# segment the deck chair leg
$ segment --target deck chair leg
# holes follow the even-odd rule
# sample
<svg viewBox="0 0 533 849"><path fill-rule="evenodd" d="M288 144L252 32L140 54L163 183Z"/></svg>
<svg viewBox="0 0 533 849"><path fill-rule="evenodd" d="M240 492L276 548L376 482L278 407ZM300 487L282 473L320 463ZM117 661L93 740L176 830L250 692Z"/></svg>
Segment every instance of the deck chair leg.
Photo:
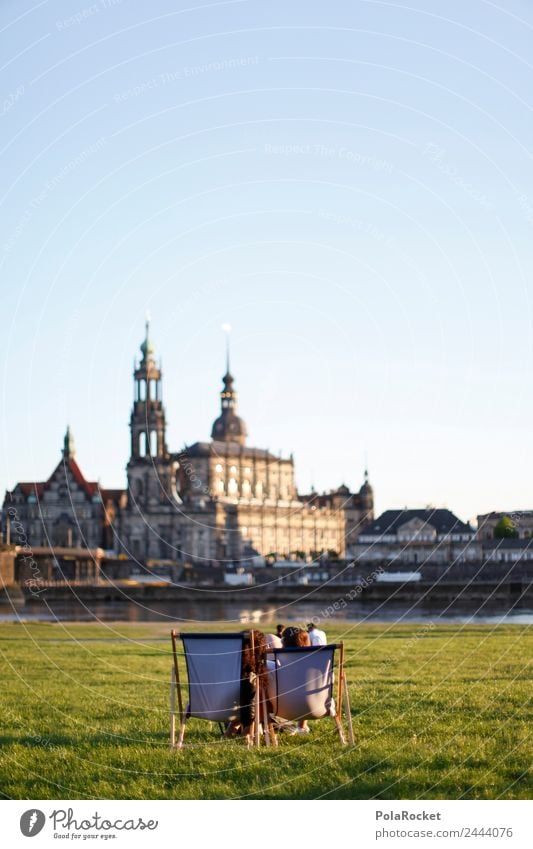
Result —
<svg viewBox="0 0 533 849"><path fill-rule="evenodd" d="M273 724L268 713L268 706L265 701L265 737L267 746L271 745L274 747L278 747L278 738Z"/></svg>
<svg viewBox="0 0 533 849"><path fill-rule="evenodd" d="M265 739L266 739L267 745L278 746L278 739L271 717L269 708L271 707L270 692L267 685L263 691L264 717Z"/></svg>
<svg viewBox="0 0 533 849"><path fill-rule="evenodd" d="M271 733L272 729L268 715L268 711L266 693L262 690L261 696L261 700L263 720L263 724L265 739L266 746L270 748L271 742Z"/></svg>
<svg viewBox="0 0 533 849"><path fill-rule="evenodd" d="M175 746L175 733L176 729L175 716L175 705L176 689L175 672L174 667L172 667L171 676L170 703L170 747L172 750Z"/></svg>
<svg viewBox="0 0 533 849"><path fill-rule="evenodd" d="M336 726L341 742L343 746L347 744L346 738L343 730L341 721L338 715L335 715L334 719L335 719Z"/></svg>
<svg viewBox="0 0 533 849"><path fill-rule="evenodd" d="M347 722L348 730L348 736L350 744L354 745L355 743L350 705L347 681L345 676L343 679L343 683L344 705Z"/></svg>
<svg viewBox="0 0 533 849"><path fill-rule="evenodd" d="M255 706L255 717L253 725L253 738L255 746L259 747L260 743L260 729L261 715L260 710L261 706L260 697L260 686L259 681L260 680L256 679Z"/></svg>
<svg viewBox="0 0 533 849"><path fill-rule="evenodd" d="M338 688L335 720L337 729L342 745L346 745L346 739L342 725L342 708L343 692L344 670L344 645L342 641L339 645Z"/></svg>
<svg viewBox="0 0 533 849"><path fill-rule="evenodd" d="M179 749L183 748L184 738L185 734L186 718L182 716L180 727L178 740L177 747Z"/></svg>
<svg viewBox="0 0 533 849"><path fill-rule="evenodd" d="M185 731L186 715L183 704L181 689L181 683L179 673L179 669L177 653L177 634L175 630L171 630L171 634L173 653L173 678L174 686L173 690L175 695L177 695L180 726L177 748L181 749L183 746L183 742ZM175 712L174 714L174 736L175 734Z"/></svg>

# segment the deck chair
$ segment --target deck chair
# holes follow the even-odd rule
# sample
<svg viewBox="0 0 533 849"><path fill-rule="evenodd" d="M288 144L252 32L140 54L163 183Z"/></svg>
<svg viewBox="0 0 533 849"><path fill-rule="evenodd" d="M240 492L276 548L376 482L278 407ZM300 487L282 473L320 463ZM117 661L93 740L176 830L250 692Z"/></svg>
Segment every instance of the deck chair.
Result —
<svg viewBox="0 0 533 849"><path fill-rule="evenodd" d="M170 747L179 749L183 747L187 719L191 717L212 721L222 724L239 717L241 686L241 668L244 637L243 633L197 633L181 634L171 631L173 656L170 703ZM184 708L179 671L177 643L177 637L181 638L186 663L188 683L188 702ZM178 740L176 744L176 696L178 704L179 728Z"/></svg>
<svg viewBox="0 0 533 849"><path fill-rule="evenodd" d="M313 720L331 716L334 720L342 745L346 745L347 741L342 724L342 711L343 703L347 723L349 743L354 745L354 738L348 691L344 668L344 648L342 643L323 646L274 649L274 668L270 673L273 680L271 690L271 700L274 706L274 714L281 719L290 721ZM337 677L337 701L334 707L334 662L336 649L339 657Z"/></svg>

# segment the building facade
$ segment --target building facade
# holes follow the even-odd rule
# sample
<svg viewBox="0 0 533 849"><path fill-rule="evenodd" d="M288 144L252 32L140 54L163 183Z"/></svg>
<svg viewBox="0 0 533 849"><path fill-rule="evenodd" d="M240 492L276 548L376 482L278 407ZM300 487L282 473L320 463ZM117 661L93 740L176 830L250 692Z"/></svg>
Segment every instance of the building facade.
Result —
<svg viewBox="0 0 533 849"><path fill-rule="evenodd" d="M238 415L236 390L228 359L220 399L220 414L213 424L210 442L196 442L176 454L166 449L165 412L162 401L162 372L155 359L147 325L145 339L141 347L141 359L134 372L134 401L130 420L131 454L127 469L128 484L126 504L119 517L121 550L129 556L142 560L203 561L234 562L260 555L280 558L316 556L328 551L344 556L347 544L356 538L362 526L373 518L373 493L366 474L361 491L352 494L345 486L329 494L300 496L295 485L293 457L276 456L267 450L248 446L246 422Z"/></svg>
<svg viewBox="0 0 533 849"><path fill-rule="evenodd" d="M491 540L495 539L495 529L502 520L508 520L512 525L516 539L529 539L533 538L533 511L529 510L525 511L493 512L486 514L477 515L478 533L479 540Z"/></svg>
<svg viewBox="0 0 533 849"><path fill-rule="evenodd" d="M34 549L38 547L82 548L89 549L114 547L113 523L120 509L122 494L120 490L102 490L97 482L86 480L76 460L74 442L71 431L67 428L64 440L61 460L46 481L18 483L13 490L6 492L3 507L3 540L8 544L27 545Z"/></svg>
<svg viewBox="0 0 533 849"><path fill-rule="evenodd" d="M359 563L378 563L393 567L413 569L426 563L437 563L444 564L479 561L482 556L482 550L472 526L463 522L448 509L419 509L388 510L364 528L354 545L349 547L349 556Z"/></svg>
<svg viewBox="0 0 533 849"><path fill-rule="evenodd" d="M359 492L353 493L344 485L329 493L300 495L297 491L293 456L277 456L267 450L248 446L246 422L238 415L236 391L228 356L220 399L220 413L213 424L210 441L194 443L175 453L168 449L166 439L166 416L163 402L161 365L156 360L147 323L139 361L134 364L134 396L130 419L130 456L127 465L127 488L123 490L103 490L97 482L86 481L76 461L72 436L68 428L60 462L46 482L19 483L5 496L3 536L5 542L14 542L14 527L22 528L31 546L103 548L145 564L155 561L188 562L237 562L258 556L276 559L313 558L328 552L344 558L347 547L355 543L362 527L373 519L373 492L367 475Z"/></svg>

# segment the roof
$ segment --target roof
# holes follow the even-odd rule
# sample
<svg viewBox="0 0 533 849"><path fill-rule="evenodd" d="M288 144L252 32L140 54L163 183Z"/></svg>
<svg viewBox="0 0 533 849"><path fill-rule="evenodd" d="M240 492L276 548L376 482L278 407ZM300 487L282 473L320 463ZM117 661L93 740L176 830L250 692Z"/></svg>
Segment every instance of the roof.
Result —
<svg viewBox="0 0 533 849"><path fill-rule="evenodd" d="M365 528L362 533L366 535L374 535L381 536L385 534L396 534L401 526L410 521L417 518L430 525L440 534L453 532L458 533L474 533L473 528L468 524L463 522L448 509L428 509L421 509L387 510Z"/></svg>
<svg viewBox="0 0 533 849"><path fill-rule="evenodd" d="M196 442L190 446L186 446L182 451L177 454L178 458L216 456L223 458L226 456L235 457L240 456L248 458L279 460L281 459L266 449L262 449L243 446L235 443L214 440L211 442ZM291 462L285 458L281 458L286 462Z"/></svg>
<svg viewBox="0 0 533 849"><path fill-rule="evenodd" d="M333 499L343 498L343 506L345 506L352 502L354 498L354 494L350 493L349 489L346 487L345 491L341 488L327 492L320 493L313 491L307 494L302 494L298 496L299 500L311 506L324 507L331 507L333 503Z"/></svg>
<svg viewBox="0 0 533 849"><path fill-rule="evenodd" d="M484 514L479 514L477 517L478 521L483 520L500 519L504 517L519 517L524 518L533 517L533 510L512 510L510 511L494 511Z"/></svg>
<svg viewBox="0 0 533 849"><path fill-rule="evenodd" d="M98 482L90 482L85 479L79 467L74 459L68 458L66 464L76 482L86 493L90 497L97 493L98 489ZM63 465L66 461L61 461L49 480L51 479L59 467Z"/></svg>
<svg viewBox="0 0 533 849"><path fill-rule="evenodd" d="M246 426L243 419L229 409L224 409L218 418L214 422L212 429L212 434L213 439L221 438L224 441L231 441L232 437L244 438L247 434Z"/></svg>
<svg viewBox="0 0 533 849"><path fill-rule="evenodd" d="M126 489L110 489L100 488L99 490L101 498L104 502L109 500L114 501L119 501L122 496L126 493Z"/></svg>
<svg viewBox="0 0 533 849"><path fill-rule="evenodd" d="M57 472L66 465L77 485L84 491L88 498L92 498L99 490L98 483L93 481L87 481L78 465L74 459L70 457L66 460L61 460L46 482L26 482L18 483L14 489L18 489L27 497L34 495L41 499L46 490L50 488L50 485Z"/></svg>
<svg viewBox="0 0 533 849"><path fill-rule="evenodd" d="M45 486L45 482L23 482L17 484L15 488L19 488L25 496L33 495L42 496Z"/></svg>

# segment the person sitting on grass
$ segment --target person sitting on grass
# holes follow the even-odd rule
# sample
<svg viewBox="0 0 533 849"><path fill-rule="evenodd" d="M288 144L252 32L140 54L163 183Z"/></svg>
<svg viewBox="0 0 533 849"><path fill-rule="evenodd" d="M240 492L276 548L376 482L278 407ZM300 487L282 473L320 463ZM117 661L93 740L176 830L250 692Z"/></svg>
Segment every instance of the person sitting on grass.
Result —
<svg viewBox="0 0 533 849"><path fill-rule="evenodd" d="M327 639L326 635L324 631L316 627L314 623L310 622L307 626L307 630L309 634L311 643L314 646L327 645Z"/></svg>

